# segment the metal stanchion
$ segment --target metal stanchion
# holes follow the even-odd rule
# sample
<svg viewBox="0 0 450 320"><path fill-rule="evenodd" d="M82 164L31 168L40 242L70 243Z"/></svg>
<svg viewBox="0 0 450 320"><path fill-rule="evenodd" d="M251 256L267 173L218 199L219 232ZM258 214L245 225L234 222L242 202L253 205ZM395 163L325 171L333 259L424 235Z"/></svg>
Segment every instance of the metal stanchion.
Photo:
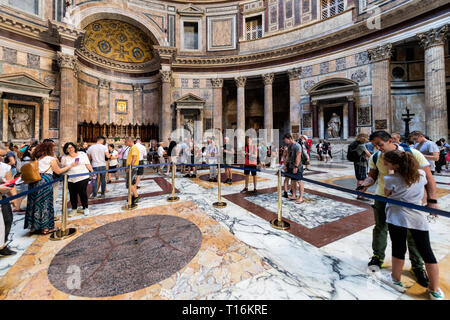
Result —
<svg viewBox="0 0 450 320"><path fill-rule="evenodd" d="M227 203L221 201L221 170L220 163L220 159L219 157L218 164L218 202L214 202L213 205L216 208L225 208L227 205Z"/></svg>
<svg viewBox="0 0 450 320"><path fill-rule="evenodd" d="M286 230L290 228L290 224L282 219L282 206L281 185L281 169L279 169L278 174L278 216L277 218L272 220L270 225L274 228L281 230Z"/></svg>
<svg viewBox="0 0 450 320"><path fill-rule="evenodd" d="M171 196L167 198L167 201L170 202L175 202L179 200L179 197L177 196L175 196L175 177L176 167L175 163L172 162L172 192Z"/></svg>
<svg viewBox="0 0 450 320"><path fill-rule="evenodd" d="M137 204L132 204L132 193L131 189L132 183L132 166L130 163L128 170L128 197L127 204L122 207L123 210L133 210L137 208Z"/></svg>
<svg viewBox="0 0 450 320"><path fill-rule="evenodd" d="M67 208L67 204L68 180L68 176L66 173L63 177L63 182L62 205L62 214L61 229L55 232L50 235L50 240L61 240L69 238L76 234L77 230L76 228L67 228L67 221L68 217Z"/></svg>

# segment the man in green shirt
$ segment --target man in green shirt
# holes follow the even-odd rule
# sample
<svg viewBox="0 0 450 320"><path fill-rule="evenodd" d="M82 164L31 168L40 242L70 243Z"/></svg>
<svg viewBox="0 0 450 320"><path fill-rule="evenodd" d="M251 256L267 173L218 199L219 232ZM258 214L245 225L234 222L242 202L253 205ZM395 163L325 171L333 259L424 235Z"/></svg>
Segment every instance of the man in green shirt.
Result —
<svg viewBox="0 0 450 320"><path fill-rule="evenodd" d="M369 166L370 170L368 176L362 185L363 187L360 191L365 192L369 187L377 182L376 194L384 197L384 177L390 173L384 163L383 154L390 151L398 149L405 152L411 152L416 160L418 161L421 168L426 174L427 183L426 187L428 200L426 205L433 208L439 208L436 199L436 184L429 167L429 163L421 153L414 149L410 149L406 150L399 146L393 143L393 140L390 134L384 131L375 131L370 135L369 140L379 151L374 153L369 160ZM376 200L373 206L374 210L375 226L373 230L373 238L372 243L373 255L368 265L370 270L374 272L379 270L382 266L385 255L385 251L387 244L387 237L388 229L386 221L386 203L381 201ZM428 288L428 277L424 269L424 264L411 236L408 231L408 248L413 272L419 284Z"/></svg>

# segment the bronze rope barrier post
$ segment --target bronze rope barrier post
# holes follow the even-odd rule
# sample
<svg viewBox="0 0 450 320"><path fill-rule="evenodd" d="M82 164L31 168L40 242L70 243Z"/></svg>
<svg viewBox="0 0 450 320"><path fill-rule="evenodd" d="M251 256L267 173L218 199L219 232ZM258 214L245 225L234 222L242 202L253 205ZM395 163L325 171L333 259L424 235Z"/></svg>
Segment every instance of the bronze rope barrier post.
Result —
<svg viewBox="0 0 450 320"><path fill-rule="evenodd" d="M76 228L71 228L67 229L67 222L68 216L67 209L67 205L68 179L68 175L66 174L64 175L63 176L63 181L62 204L62 208L61 229L57 231L56 231L50 235L50 240L62 240L71 237L76 234L77 230Z"/></svg>
<svg viewBox="0 0 450 320"><path fill-rule="evenodd" d="M128 168L128 195L127 204L122 207L123 210L133 210L137 208L137 204L132 205L132 193L131 189L132 181L132 164L130 164Z"/></svg>
<svg viewBox="0 0 450 320"><path fill-rule="evenodd" d="M167 198L167 201L170 202L175 202L179 200L180 198L177 196L175 196L175 178L176 166L174 162L172 162L172 191L171 196Z"/></svg>
<svg viewBox="0 0 450 320"><path fill-rule="evenodd" d="M281 169L279 169L278 174L278 216L277 218L272 220L271 222L271 226L276 229L283 230L287 230L290 228L290 224L282 219L282 206L281 185Z"/></svg>
<svg viewBox="0 0 450 320"><path fill-rule="evenodd" d="M218 197L218 202L214 202L213 205L213 207L218 208L225 208L227 205L227 203L221 201L221 173L220 160L220 156L218 159Z"/></svg>

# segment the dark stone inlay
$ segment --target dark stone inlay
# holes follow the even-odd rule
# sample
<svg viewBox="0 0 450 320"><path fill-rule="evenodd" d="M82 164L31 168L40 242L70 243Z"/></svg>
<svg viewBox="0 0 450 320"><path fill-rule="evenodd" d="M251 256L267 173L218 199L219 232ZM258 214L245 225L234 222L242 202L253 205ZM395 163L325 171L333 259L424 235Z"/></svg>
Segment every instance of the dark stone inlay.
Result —
<svg viewBox="0 0 450 320"><path fill-rule="evenodd" d="M244 175L242 174L236 173L232 173L232 178L233 182L236 182L244 180ZM199 175L199 179L204 181L208 181L209 179L209 174L205 174L200 176ZM221 176L221 181L224 182L225 182L226 178L226 174L224 173L222 173Z"/></svg>
<svg viewBox="0 0 450 320"><path fill-rule="evenodd" d="M90 231L69 243L53 259L48 270L48 277L53 286L59 290L72 295L87 297L105 297L123 294L145 288L166 279L184 267L193 259L200 249L202 241L201 231L195 224L185 219L174 216L164 215L148 215L121 220L110 223ZM79 270L80 280L77 287L77 270Z"/></svg>

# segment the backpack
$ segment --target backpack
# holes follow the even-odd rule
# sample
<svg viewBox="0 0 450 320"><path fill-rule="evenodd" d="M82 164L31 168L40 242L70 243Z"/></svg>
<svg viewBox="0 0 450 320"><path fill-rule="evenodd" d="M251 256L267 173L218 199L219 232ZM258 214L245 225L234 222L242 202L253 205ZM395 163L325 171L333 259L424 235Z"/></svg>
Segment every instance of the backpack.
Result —
<svg viewBox="0 0 450 320"><path fill-rule="evenodd" d="M359 162L361 158L361 154L360 156L357 151L357 147L359 146L359 142L358 141L354 141L348 146L347 155L347 160L353 162Z"/></svg>
<svg viewBox="0 0 450 320"><path fill-rule="evenodd" d="M39 173L39 169L38 160L35 160L30 162L23 165L21 169L21 177L25 184L29 184L37 182L41 180L41 174ZM50 167L44 172L45 174L50 168Z"/></svg>
<svg viewBox="0 0 450 320"><path fill-rule="evenodd" d="M373 160L375 167L376 165L378 160L379 154L382 152L378 151L377 152L373 154ZM413 153L410 147L408 146L407 148L406 146L404 147L403 148L405 152L410 152L412 155Z"/></svg>

